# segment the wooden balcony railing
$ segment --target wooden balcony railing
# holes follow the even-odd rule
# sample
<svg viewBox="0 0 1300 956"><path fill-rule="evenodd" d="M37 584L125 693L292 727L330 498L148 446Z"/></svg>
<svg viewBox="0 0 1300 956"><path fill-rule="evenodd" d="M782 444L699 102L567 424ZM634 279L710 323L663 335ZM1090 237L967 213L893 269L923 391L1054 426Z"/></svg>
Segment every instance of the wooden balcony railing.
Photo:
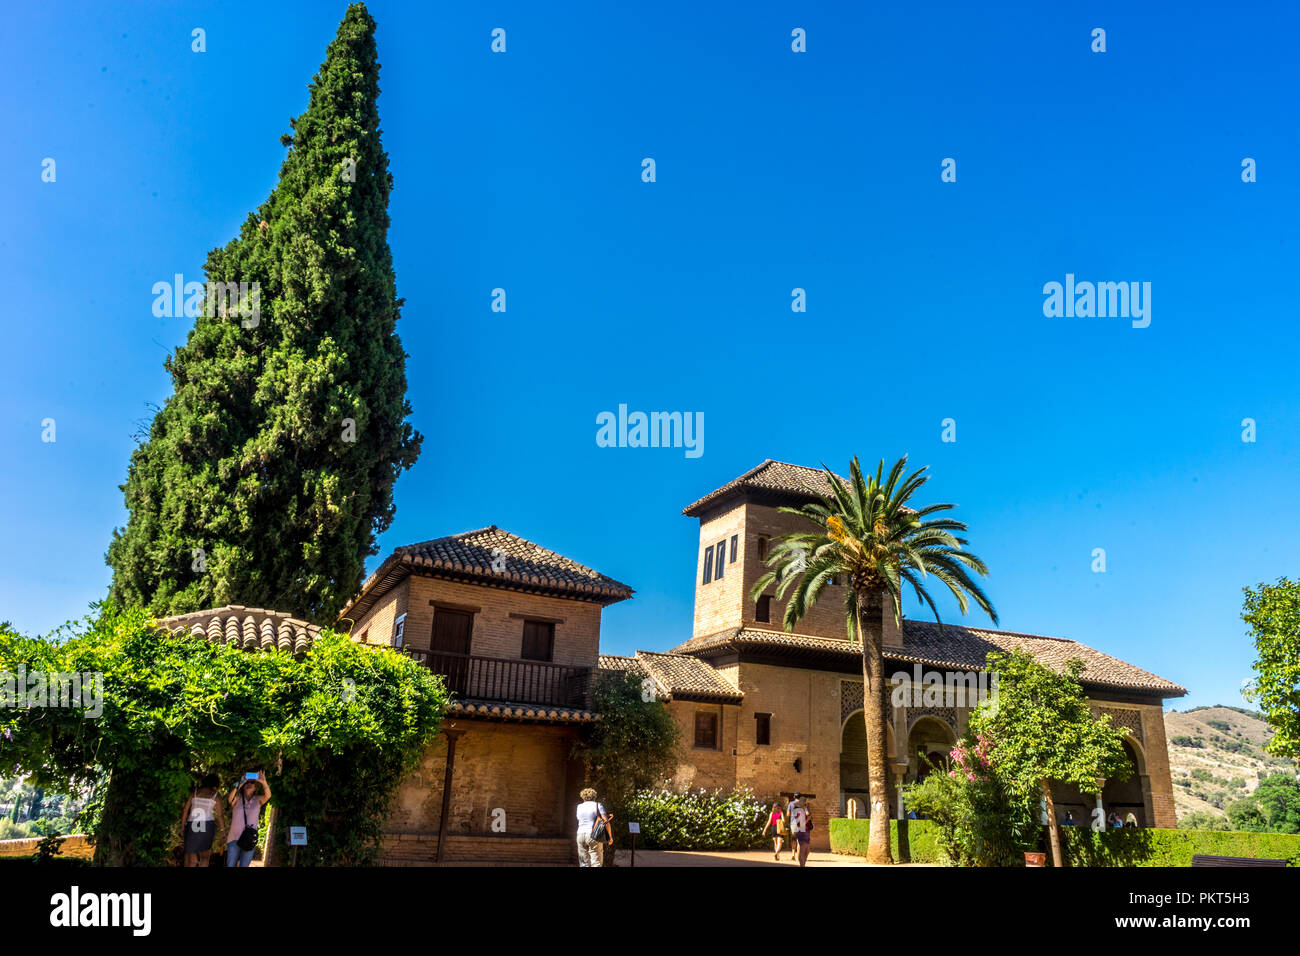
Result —
<svg viewBox="0 0 1300 956"><path fill-rule="evenodd" d="M562 665L518 659L508 659L446 653L407 647L404 651L418 662L446 678L447 686L461 698L584 709L590 706L591 668Z"/></svg>

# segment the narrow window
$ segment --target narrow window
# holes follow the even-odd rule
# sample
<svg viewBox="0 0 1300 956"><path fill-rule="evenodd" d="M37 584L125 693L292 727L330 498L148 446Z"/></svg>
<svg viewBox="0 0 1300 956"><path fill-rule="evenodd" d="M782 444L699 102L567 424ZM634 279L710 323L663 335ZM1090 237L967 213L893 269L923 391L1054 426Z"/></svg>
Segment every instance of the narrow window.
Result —
<svg viewBox="0 0 1300 956"><path fill-rule="evenodd" d="M755 741L756 745L770 745L770 734L771 714L765 713L755 713L756 727L756 734Z"/></svg>
<svg viewBox="0 0 1300 956"><path fill-rule="evenodd" d="M760 561L767 559L768 549L768 538L765 536L759 536L757 543L758 556Z"/></svg>
<svg viewBox="0 0 1300 956"><path fill-rule="evenodd" d="M759 598L756 605L755 616L756 622L765 623L770 623L770 615L771 595L764 595Z"/></svg>
<svg viewBox="0 0 1300 956"><path fill-rule="evenodd" d="M717 728L718 714L711 712L697 711L695 717L695 748L716 750L718 737Z"/></svg>
<svg viewBox="0 0 1300 956"><path fill-rule="evenodd" d="M406 618L406 614L402 614L396 618L393 631L392 646L396 648L403 648L404 632L404 623Z"/></svg>
<svg viewBox="0 0 1300 956"><path fill-rule="evenodd" d="M711 582L713 573L713 547L709 546L705 550L703 566L703 574L702 583L707 584Z"/></svg>
<svg viewBox="0 0 1300 956"><path fill-rule="evenodd" d="M738 535L733 535L730 540L730 556L729 563L736 563L738 556Z"/></svg>
<svg viewBox="0 0 1300 956"><path fill-rule="evenodd" d="M720 579L724 576L726 553L726 539L719 541L716 547L716 560L715 577Z"/></svg>
<svg viewBox="0 0 1300 956"><path fill-rule="evenodd" d="M521 655L522 659L548 662L553 659L554 633L554 623L548 622L524 621Z"/></svg>

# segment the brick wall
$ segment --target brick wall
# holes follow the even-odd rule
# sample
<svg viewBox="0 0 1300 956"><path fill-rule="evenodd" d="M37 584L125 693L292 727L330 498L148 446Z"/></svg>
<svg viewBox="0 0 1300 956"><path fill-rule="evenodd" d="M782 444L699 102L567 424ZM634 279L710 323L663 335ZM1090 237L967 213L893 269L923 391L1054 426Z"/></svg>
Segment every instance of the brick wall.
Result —
<svg viewBox="0 0 1300 956"><path fill-rule="evenodd" d="M411 578L407 578L400 584L386 595L363 617L354 624L351 631L353 638L370 644L391 645L393 641L395 619L406 612L409 599Z"/></svg>
<svg viewBox="0 0 1300 956"><path fill-rule="evenodd" d="M542 596L422 577L412 577L410 600L406 624L406 643L412 647L427 648L430 644L435 613L434 601L475 608L470 654L481 656L519 659L522 647L524 622L522 615L556 620L553 663L573 666L596 667L598 659L601 606L588 602Z"/></svg>
<svg viewBox="0 0 1300 956"><path fill-rule="evenodd" d="M535 864L577 864L576 841L570 837L514 837L506 835L480 836L449 836L444 857L444 863L472 862L476 865L493 864L512 866ZM379 865L393 867L427 866L436 860L439 839L436 835L418 834L397 834L385 837L381 851Z"/></svg>
<svg viewBox="0 0 1300 956"><path fill-rule="evenodd" d="M578 731L574 726L498 723L462 719L450 720L443 726L466 731L458 738L448 825L449 833L464 835L493 835L493 810L504 810L505 834L516 836L540 836L563 835L576 828L575 811L578 791L583 785L580 768L568 756ZM393 802L385 829L387 834L435 834L439 831L448 738L440 734L425 752L414 772L403 781Z"/></svg>
<svg viewBox="0 0 1300 956"><path fill-rule="evenodd" d="M681 733L678 764L673 781L674 787L681 789L731 789L736 783L736 766L734 752L737 745L738 715L740 707L729 704L703 703L673 700L667 706ZM718 747L714 749L694 747L696 714L703 712L714 714L718 719Z"/></svg>
<svg viewBox="0 0 1300 956"><path fill-rule="evenodd" d="M817 795L808 801L814 824L812 845L816 850L829 848L828 818L840 815L840 673L745 663L738 666L740 687L745 696L739 712L740 731L736 761L736 783L750 788L761 798L793 790ZM755 743L755 713L771 713L771 744L764 747ZM793 766L798 759L800 770Z"/></svg>
<svg viewBox="0 0 1300 956"><path fill-rule="evenodd" d="M695 579L696 596L693 635L704 635L739 626L743 603L748 601L746 587L752 584L752 580L741 573L748 555L752 554L752 543L746 538L744 509L737 506L724 511L707 514L701 517L699 545L695 562ZM722 541L727 551L723 578L719 580L714 574L709 584L703 584L704 560L707 548L716 546ZM731 563L731 537L736 535L739 552L736 563ZM712 560L716 570L716 554Z"/></svg>
<svg viewBox="0 0 1300 956"><path fill-rule="evenodd" d="M745 626L782 631L786 601L773 599L768 623L756 619L756 602L750 599L750 593L760 577L769 570L759 555L759 538L766 537L769 544L780 535L809 529L809 523L796 516L784 514L773 507L748 503L735 503L723 509L705 513L700 520L700 534L696 556L694 637ZM795 627L799 633L838 639L847 638L843 606L845 585L829 585L817 603ZM723 579L703 584L705 548L717 545L720 540L727 543L728 552ZM901 636L891 609L885 616L885 646L901 646ZM740 555L736 564L730 562L730 538L737 534ZM776 595L774 586L766 592Z"/></svg>
<svg viewBox="0 0 1300 956"><path fill-rule="evenodd" d="M1177 821L1166 740L1163 707L1158 705L1141 706L1143 740L1151 806L1155 827L1177 828Z"/></svg>
<svg viewBox="0 0 1300 956"><path fill-rule="evenodd" d="M405 613L404 644L412 648L429 648L436 608L431 601L475 609L470 653L479 656L519 659L522 650L524 617L556 621L553 663L573 666L596 667L598 658L601 606L590 602L543 596L413 575L381 599L372 610L353 627L353 636L364 635L369 643L391 644L395 616Z"/></svg>

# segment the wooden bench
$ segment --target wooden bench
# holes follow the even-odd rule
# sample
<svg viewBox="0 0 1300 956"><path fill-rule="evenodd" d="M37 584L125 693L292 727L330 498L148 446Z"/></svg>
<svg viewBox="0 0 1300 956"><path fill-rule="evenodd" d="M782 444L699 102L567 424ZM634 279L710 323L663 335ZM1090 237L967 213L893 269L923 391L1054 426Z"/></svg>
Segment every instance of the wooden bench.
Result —
<svg viewBox="0 0 1300 956"><path fill-rule="evenodd" d="M1286 867L1288 861L1284 859L1246 858L1195 854L1192 859L1191 867Z"/></svg>

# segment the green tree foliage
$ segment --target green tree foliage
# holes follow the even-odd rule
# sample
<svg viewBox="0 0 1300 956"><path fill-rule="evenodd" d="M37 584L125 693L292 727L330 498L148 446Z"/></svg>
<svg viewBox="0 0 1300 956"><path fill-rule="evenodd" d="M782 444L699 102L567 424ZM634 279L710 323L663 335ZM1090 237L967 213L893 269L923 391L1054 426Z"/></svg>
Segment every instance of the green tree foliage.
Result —
<svg viewBox="0 0 1300 956"><path fill-rule="evenodd" d="M1262 832L1300 834L1300 783L1293 775L1286 773L1277 773L1266 777L1248 797L1230 803L1226 808L1232 829L1249 832Z"/></svg>
<svg viewBox="0 0 1300 956"><path fill-rule="evenodd" d="M1259 704L1266 720L1276 732L1264 747L1267 752L1279 757L1300 758L1300 582L1279 578L1276 584L1243 589L1245 596L1242 618L1251 628L1258 658L1255 663L1256 678L1242 696Z"/></svg>
<svg viewBox="0 0 1300 956"><path fill-rule="evenodd" d="M114 573L109 597L121 607L142 606L161 616L235 603L273 608L326 624L362 582L364 560L393 519L392 484L416 460L422 439L407 422L405 355L395 329L401 307L387 237L391 177L380 141L375 24L362 3L350 5L313 84L307 111L295 119L278 185L230 243L210 253L204 269L209 282L256 282L260 291L260 317L200 313L185 345L166 361L174 391L154 419L146 440L134 451L123 490L130 520L115 533L106 558Z"/></svg>
<svg viewBox="0 0 1300 956"><path fill-rule="evenodd" d="M664 705L651 694L643 693L643 679L624 673L602 673L597 676L593 689L592 710L601 716L598 721L584 730L574 747L574 756L583 761L588 773L588 784L597 790L604 802L622 818L622 811L633 792L659 783L672 772L680 739L680 730Z"/></svg>
<svg viewBox="0 0 1300 956"><path fill-rule="evenodd" d="M67 794L95 786L94 797L83 816L84 832L96 839L96 863L112 865L155 865L168 862L181 837L180 811L199 775L216 772L227 791L247 771L263 769L271 782L281 838L289 825L308 825L311 842L300 863L365 862L373 854L389 799L436 731L448 701L442 680L397 651L360 645L325 630L302 660L279 650L250 652L204 640L161 637L147 613L107 609L77 633L69 631L56 640L27 638L0 627L0 671L102 673L103 713L95 719L75 707L41 706L0 711L0 765L29 774L32 783Z"/></svg>
<svg viewBox="0 0 1300 956"><path fill-rule="evenodd" d="M1059 829L1049 783L1075 784L1083 793L1098 793L1098 778L1126 779L1132 769L1122 744L1127 729L1110 727L1109 716L1093 717L1078 678L1084 666L1079 660L1068 661L1064 674L1054 672L1023 651L989 654L987 667L998 676L997 695L982 703L969 719L969 733L990 742L992 766L1011 792L1026 800L1042 796L1047 805L1053 864L1063 866Z"/></svg>
<svg viewBox="0 0 1300 956"><path fill-rule="evenodd" d="M886 476L881 460L874 477L864 477L856 455L851 461L847 484L823 465L831 495L799 508L781 507L780 511L806 519L808 529L776 537L766 562L769 569L754 583L749 596L756 601L773 585L780 600L790 592L782 623L788 632L817 604L833 580L843 580L847 634L862 641L865 706L863 710L867 751L871 848L866 859L875 865L893 862L889 839L885 712L888 688L883 659L883 616L892 600L895 621L900 625L905 585L938 616L938 611L923 579L931 575L950 590L964 615L972 599L997 623L997 616L989 599L970 573L987 574L983 561L966 549L966 524L950 517L933 517L956 507L939 502L915 509L909 502L929 479L924 467L906 476L907 458L898 459Z"/></svg>
<svg viewBox="0 0 1300 956"><path fill-rule="evenodd" d="M1226 831L1232 829L1229 819L1224 815L1205 810L1197 810L1185 814L1178 819L1178 829L1190 830Z"/></svg>

